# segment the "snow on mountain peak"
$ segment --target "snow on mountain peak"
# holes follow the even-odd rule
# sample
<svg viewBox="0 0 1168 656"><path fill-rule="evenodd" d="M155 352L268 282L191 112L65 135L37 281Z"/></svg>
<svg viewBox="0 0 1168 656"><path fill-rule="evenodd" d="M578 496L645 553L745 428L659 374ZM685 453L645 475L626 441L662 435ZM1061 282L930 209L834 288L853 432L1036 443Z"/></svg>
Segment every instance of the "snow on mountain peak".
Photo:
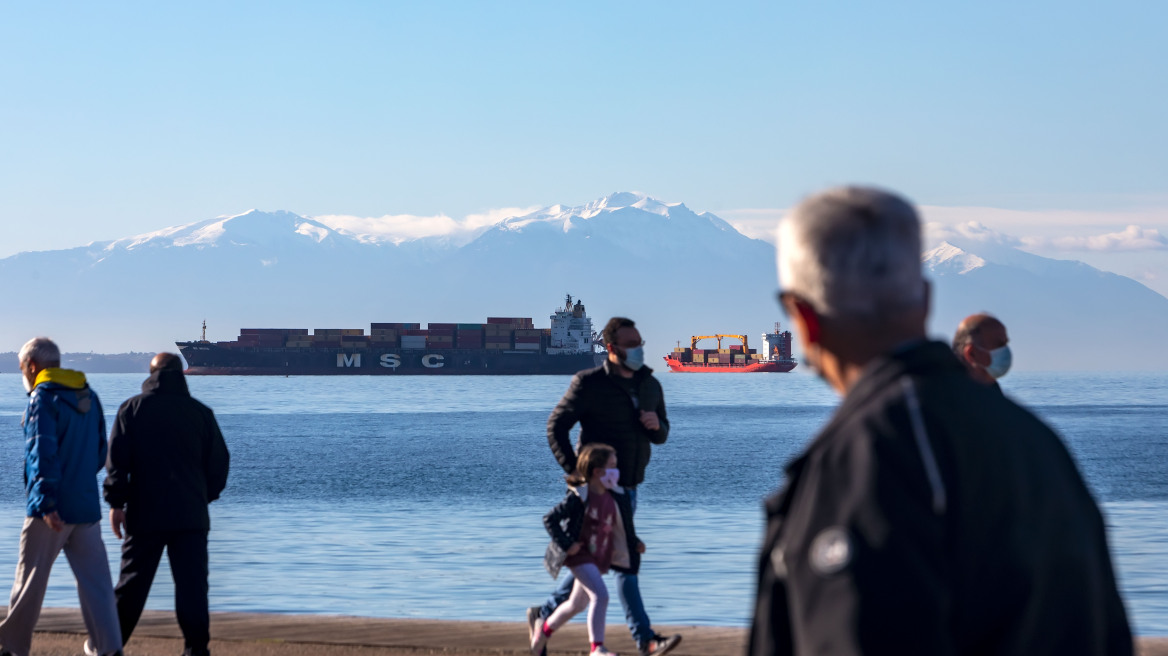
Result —
<svg viewBox="0 0 1168 656"><path fill-rule="evenodd" d="M330 229L322 225L310 222L306 220L298 225L295 232L302 235L312 238L315 242L320 243L324 241L331 233Z"/></svg>
<svg viewBox="0 0 1168 656"><path fill-rule="evenodd" d="M682 203L666 203L640 192L617 192L588 203L582 206L570 207L558 204L540 209L526 214L505 219L497 227L502 230L519 230L531 225L541 223L549 223L566 232L576 229L583 229L594 219L619 213L625 210L635 210L669 219L673 218L672 213L680 209L686 214L693 215ZM708 220L717 223L716 217L701 215Z"/></svg>
<svg viewBox="0 0 1168 656"><path fill-rule="evenodd" d="M939 275L947 273L965 274L985 266L987 262L982 258L968 252L946 241L942 241L940 245L922 255L922 262L927 269Z"/></svg>
<svg viewBox="0 0 1168 656"><path fill-rule="evenodd" d="M665 203L640 192L616 192L586 204L578 213L581 218L589 219L603 212L612 212L627 208L633 208L660 215L667 216L670 208L680 205L680 203Z"/></svg>
<svg viewBox="0 0 1168 656"><path fill-rule="evenodd" d="M552 205L541 208L502 208L456 220L446 216L387 215L377 218L326 215L307 218L287 211L266 212L254 209L93 245L107 253L145 248L158 249L192 247L196 249L242 246L272 250L320 245L401 245L407 242L419 244L426 248L445 250L464 246L488 232L514 233L526 231L569 233L586 239L594 236L621 243L645 243L658 241L664 232L711 237L716 233L738 234L730 225L710 213L695 213L680 202L665 202L640 192L614 192L580 206Z"/></svg>
<svg viewBox="0 0 1168 656"><path fill-rule="evenodd" d="M337 233L323 224L286 211L264 212L253 209L240 214L227 215L108 242L104 247L105 251L132 250L145 247L159 248L180 247L214 247L232 245L271 246L277 243L292 240L299 241L307 238L316 243L321 243Z"/></svg>

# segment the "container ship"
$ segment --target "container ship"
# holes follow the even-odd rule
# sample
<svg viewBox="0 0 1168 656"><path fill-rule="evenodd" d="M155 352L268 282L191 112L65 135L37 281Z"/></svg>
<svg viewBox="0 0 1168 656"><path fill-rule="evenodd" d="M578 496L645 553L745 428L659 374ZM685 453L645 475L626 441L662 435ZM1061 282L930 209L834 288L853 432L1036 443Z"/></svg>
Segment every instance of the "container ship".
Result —
<svg viewBox="0 0 1168 656"><path fill-rule="evenodd" d="M692 336L690 348L679 347L663 359L672 372L699 373L731 373L790 372L798 364L792 355L792 337L790 331L780 331L780 325L776 323L773 332L762 334L763 350L761 354L749 348L746 335L724 335ZM700 340L717 339L718 349L697 349ZM740 340L741 344L735 344L723 349L722 342L723 338Z"/></svg>
<svg viewBox="0 0 1168 656"><path fill-rule="evenodd" d="M568 295L565 306L550 315L551 328L535 328L532 318L488 317L485 323L429 323L424 330L419 323L371 323L368 335L363 328L292 329L286 328L242 328L236 341L208 342L204 323L202 340L176 343L188 364L187 373L194 375L563 375L596 366L604 357L596 352L596 337L583 303Z"/></svg>

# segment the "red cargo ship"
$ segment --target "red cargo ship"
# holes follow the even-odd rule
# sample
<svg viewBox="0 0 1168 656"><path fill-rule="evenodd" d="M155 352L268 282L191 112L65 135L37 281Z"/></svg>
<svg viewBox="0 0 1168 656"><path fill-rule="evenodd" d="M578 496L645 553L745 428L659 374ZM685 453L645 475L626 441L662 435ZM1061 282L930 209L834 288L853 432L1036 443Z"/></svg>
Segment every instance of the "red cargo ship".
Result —
<svg viewBox="0 0 1168 656"><path fill-rule="evenodd" d="M774 332L762 334L763 350L761 354L749 348L746 335L726 335L692 336L690 348L675 347L674 352L664 358L667 365L672 372L699 373L726 373L789 372L798 364L792 355L792 337L790 331L780 331L780 325L776 322ZM718 349L697 349L698 342L705 339L717 339ZM741 340L741 345L733 345L725 349L721 348L723 338Z"/></svg>

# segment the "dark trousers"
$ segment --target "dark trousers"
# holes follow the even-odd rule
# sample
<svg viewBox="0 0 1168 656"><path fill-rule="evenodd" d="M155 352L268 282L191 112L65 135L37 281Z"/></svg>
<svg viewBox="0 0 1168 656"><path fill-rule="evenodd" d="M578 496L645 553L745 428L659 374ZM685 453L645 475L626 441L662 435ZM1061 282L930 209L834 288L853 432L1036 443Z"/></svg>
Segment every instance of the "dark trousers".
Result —
<svg viewBox="0 0 1168 656"><path fill-rule="evenodd" d="M164 549L169 559L175 590L175 609L178 623L184 636L186 654L197 656L208 653L209 634L207 530L142 532L127 535L123 543L120 578L115 588L115 594L123 642L128 642L143 610Z"/></svg>

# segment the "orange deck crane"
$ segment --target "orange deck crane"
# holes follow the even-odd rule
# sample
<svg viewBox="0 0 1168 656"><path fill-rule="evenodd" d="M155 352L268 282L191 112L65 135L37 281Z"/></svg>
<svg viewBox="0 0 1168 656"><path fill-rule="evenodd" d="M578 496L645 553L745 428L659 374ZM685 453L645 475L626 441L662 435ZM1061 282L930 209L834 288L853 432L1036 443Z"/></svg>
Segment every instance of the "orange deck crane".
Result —
<svg viewBox="0 0 1168 656"><path fill-rule="evenodd" d="M718 334L720 335L700 336L692 336L691 347L693 349L697 349L697 345L700 340L707 339L716 339L718 344L718 349L721 350L722 346L722 338L728 338L737 339L742 342L743 352L749 352L748 344L746 335L732 335Z"/></svg>

